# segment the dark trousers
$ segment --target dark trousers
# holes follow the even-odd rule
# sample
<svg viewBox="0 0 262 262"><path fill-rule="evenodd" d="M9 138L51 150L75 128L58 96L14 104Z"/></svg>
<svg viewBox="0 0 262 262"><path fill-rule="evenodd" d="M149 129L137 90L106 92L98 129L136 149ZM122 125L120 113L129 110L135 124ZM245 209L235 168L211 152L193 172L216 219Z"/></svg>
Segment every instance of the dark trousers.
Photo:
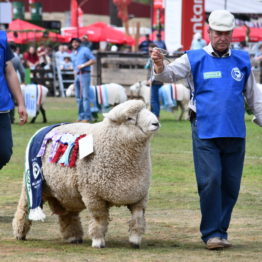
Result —
<svg viewBox="0 0 262 262"><path fill-rule="evenodd" d="M200 229L204 243L209 239L214 237L218 237L227 239L227 230L229 226L232 211L238 197L243 167L245 152L245 139L239 138L225 138L203 139L198 138L196 120L193 120L191 125L192 127L193 151L195 170L199 196L200 196L200 205L202 217L201 220Z"/></svg>
<svg viewBox="0 0 262 262"><path fill-rule="evenodd" d="M10 159L12 154L12 149L13 145L12 138L11 126L10 117L9 113L0 113L0 169L9 162Z"/></svg>
<svg viewBox="0 0 262 262"><path fill-rule="evenodd" d="M152 84L151 87L151 112L155 114L158 118L160 114L160 105L159 92L159 88L163 85L161 84Z"/></svg>

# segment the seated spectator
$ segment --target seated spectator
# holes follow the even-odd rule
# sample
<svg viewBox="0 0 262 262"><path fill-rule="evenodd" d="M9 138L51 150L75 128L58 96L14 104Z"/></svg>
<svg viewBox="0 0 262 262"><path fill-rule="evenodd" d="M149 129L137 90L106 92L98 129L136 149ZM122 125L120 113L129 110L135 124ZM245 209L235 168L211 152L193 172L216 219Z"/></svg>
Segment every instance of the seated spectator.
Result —
<svg viewBox="0 0 262 262"><path fill-rule="evenodd" d="M166 46L165 42L161 39L161 35L159 32L157 35L157 40L154 41L155 45L159 48L166 50L167 49Z"/></svg>
<svg viewBox="0 0 262 262"><path fill-rule="evenodd" d="M71 56L70 50L69 49L67 45L65 44L61 44L60 46L59 44L58 50L55 54L56 62L59 67L62 63L63 63L65 55L66 56Z"/></svg>
<svg viewBox="0 0 262 262"><path fill-rule="evenodd" d="M148 53L148 49L150 44L154 42L150 40L150 38L149 34L146 34L145 36L145 40L140 43L138 49L139 47L139 51L143 52Z"/></svg>
<svg viewBox="0 0 262 262"><path fill-rule="evenodd" d="M47 51L47 50L44 45L42 45L37 48L37 54L39 58L39 64L41 68L46 69L50 69L51 65L51 58L48 56Z"/></svg>
<svg viewBox="0 0 262 262"><path fill-rule="evenodd" d="M69 56L64 56L64 59L62 63L61 64L61 70L71 70L73 69L73 65L71 59L71 57Z"/></svg>
<svg viewBox="0 0 262 262"><path fill-rule="evenodd" d="M24 57L25 67L27 67L31 69L35 69L39 63L39 58L37 54L36 50L34 46L29 46L28 51L25 52L23 57L23 59Z"/></svg>

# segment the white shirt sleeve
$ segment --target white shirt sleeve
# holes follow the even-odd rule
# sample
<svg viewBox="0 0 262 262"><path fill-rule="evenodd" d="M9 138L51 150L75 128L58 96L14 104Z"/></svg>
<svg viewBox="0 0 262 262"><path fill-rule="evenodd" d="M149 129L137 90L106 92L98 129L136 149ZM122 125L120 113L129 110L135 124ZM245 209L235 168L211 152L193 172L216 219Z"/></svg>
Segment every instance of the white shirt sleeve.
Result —
<svg viewBox="0 0 262 262"><path fill-rule="evenodd" d="M253 113L254 114L254 118L253 121L257 124L262 127L262 90L260 90L256 83L255 78L253 74L253 72L251 72L246 84L246 89L245 96L249 107Z"/></svg>
<svg viewBox="0 0 262 262"><path fill-rule="evenodd" d="M188 77L191 72L191 67L188 58L187 54L185 54L180 57L176 59L176 60L169 64L164 66L164 70L159 74L153 74L153 79L159 81L161 81L167 83L172 83L177 81Z"/></svg>

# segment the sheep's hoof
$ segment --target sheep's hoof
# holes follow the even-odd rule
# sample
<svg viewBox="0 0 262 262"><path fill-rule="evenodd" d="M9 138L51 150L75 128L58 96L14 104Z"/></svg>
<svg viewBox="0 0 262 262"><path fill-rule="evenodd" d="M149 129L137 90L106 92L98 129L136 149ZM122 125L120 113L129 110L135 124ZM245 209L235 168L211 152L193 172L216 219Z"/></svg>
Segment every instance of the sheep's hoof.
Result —
<svg viewBox="0 0 262 262"><path fill-rule="evenodd" d="M93 239L92 242L92 247L97 248L105 248L105 240L103 239Z"/></svg>
<svg viewBox="0 0 262 262"><path fill-rule="evenodd" d="M81 239L76 239L69 242L72 244L82 244L83 242L83 240Z"/></svg>
<svg viewBox="0 0 262 262"><path fill-rule="evenodd" d="M140 249L140 244L130 243L131 247L134 249Z"/></svg>
<svg viewBox="0 0 262 262"><path fill-rule="evenodd" d="M83 239L81 238L71 237L67 239L64 240L68 243L73 244L79 244L83 243Z"/></svg>
<svg viewBox="0 0 262 262"><path fill-rule="evenodd" d="M26 237L24 236L16 236L16 240L17 240L21 241L19 240L24 241L26 240Z"/></svg>
<svg viewBox="0 0 262 262"><path fill-rule="evenodd" d="M133 233L133 235L132 233L129 237L129 241L132 248L139 249L141 245L141 243L142 237L139 235Z"/></svg>

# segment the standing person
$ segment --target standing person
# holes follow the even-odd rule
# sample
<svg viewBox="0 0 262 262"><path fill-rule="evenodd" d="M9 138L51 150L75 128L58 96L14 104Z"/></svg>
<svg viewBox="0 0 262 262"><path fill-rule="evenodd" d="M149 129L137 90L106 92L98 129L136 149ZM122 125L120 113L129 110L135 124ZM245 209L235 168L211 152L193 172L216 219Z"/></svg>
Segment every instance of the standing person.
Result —
<svg viewBox="0 0 262 262"><path fill-rule="evenodd" d="M75 74L75 79L74 83L76 95L76 99L78 106L78 121L83 122L88 122L92 120L91 112L90 107L89 90L90 86L90 77L91 67L95 62L95 58L91 51L88 47L81 46L81 40L78 38L72 38L71 43L73 50L72 54L72 58L73 66Z"/></svg>
<svg viewBox="0 0 262 262"><path fill-rule="evenodd" d="M193 37L193 38L190 49L193 50L197 49L201 49L206 46L206 42L203 38L202 40L202 36L201 33L197 32Z"/></svg>
<svg viewBox="0 0 262 262"><path fill-rule="evenodd" d="M11 124L9 112L14 106L12 95L17 102L18 106L18 113L21 126L27 122L27 115L22 94L18 78L11 61L13 54L7 42L6 32L0 30L0 54L2 59L0 61L0 81L1 85L0 92L0 146L0 169L9 162L12 154L12 150L13 144L12 139Z"/></svg>
<svg viewBox="0 0 262 262"><path fill-rule="evenodd" d="M11 50L12 51L14 56L13 57L11 60L13 66L15 71L16 71L18 77L19 83L24 83L25 79L25 70L23 65L21 61L18 53L17 52L17 48L16 44L12 43L8 46L10 46ZM10 110L10 119L12 124L14 123L15 119L15 106L14 108Z"/></svg>
<svg viewBox="0 0 262 262"><path fill-rule="evenodd" d="M155 43L157 47L162 49L167 50L165 42L162 40L161 35L159 32L157 35L157 39L153 42Z"/></svg>
<svg viewBox="0 0 262 262"><path fill-rule="evenodd" d="M153 43L152 39L151 41L150 39L150 35L148 34L145 35L145 40L140 43L138 47L139 49L139 51L143 52L148 53L148 48L151 43Z"/></svg>
<svg viewBox="0 0 262 262"><path fill-rule="evenodd" d="M154 50L151 56L154 62L155 79L167 82L172 82L178 79L187 78L192 92L192 99L189 106L191 110L191 119L194 163L202 216L200 228L202 238L208 249L217 249L231 247L232 245L228 240L228 235L227 231L230 223L231 214L238 197L245 154L245 140L246 134L244 117L245 113L244 96L255 117L255 123L262 127L262 95L257 86L251 68L249 54L244 51L229 49L235 22L234 16L226 10L216 10L209 15L209 37L211 41L209 45L200 50L191 50L167 66L163 65L163 56L158 50Z"/></svg>
<svg viewBox="0 0 262 262"><path fill-rule="evenodd" d="M159 120L160 114L160 108L159 93L159 89L163 84L164 83L159 81L153 80L152 82L151 78L152 70L152 65L153 63L151 57L149 57L149 58L146 65L145 64L145 69L149 70L148 71L148 73L147 77L148 83L151 87L150 92L150 98L151 112L155 114L158 118ZM149 46L148 51L149 49L149 56L151 56L151 52L152 54L154 48L157 47L156 44L152 43Z"/></svg>

